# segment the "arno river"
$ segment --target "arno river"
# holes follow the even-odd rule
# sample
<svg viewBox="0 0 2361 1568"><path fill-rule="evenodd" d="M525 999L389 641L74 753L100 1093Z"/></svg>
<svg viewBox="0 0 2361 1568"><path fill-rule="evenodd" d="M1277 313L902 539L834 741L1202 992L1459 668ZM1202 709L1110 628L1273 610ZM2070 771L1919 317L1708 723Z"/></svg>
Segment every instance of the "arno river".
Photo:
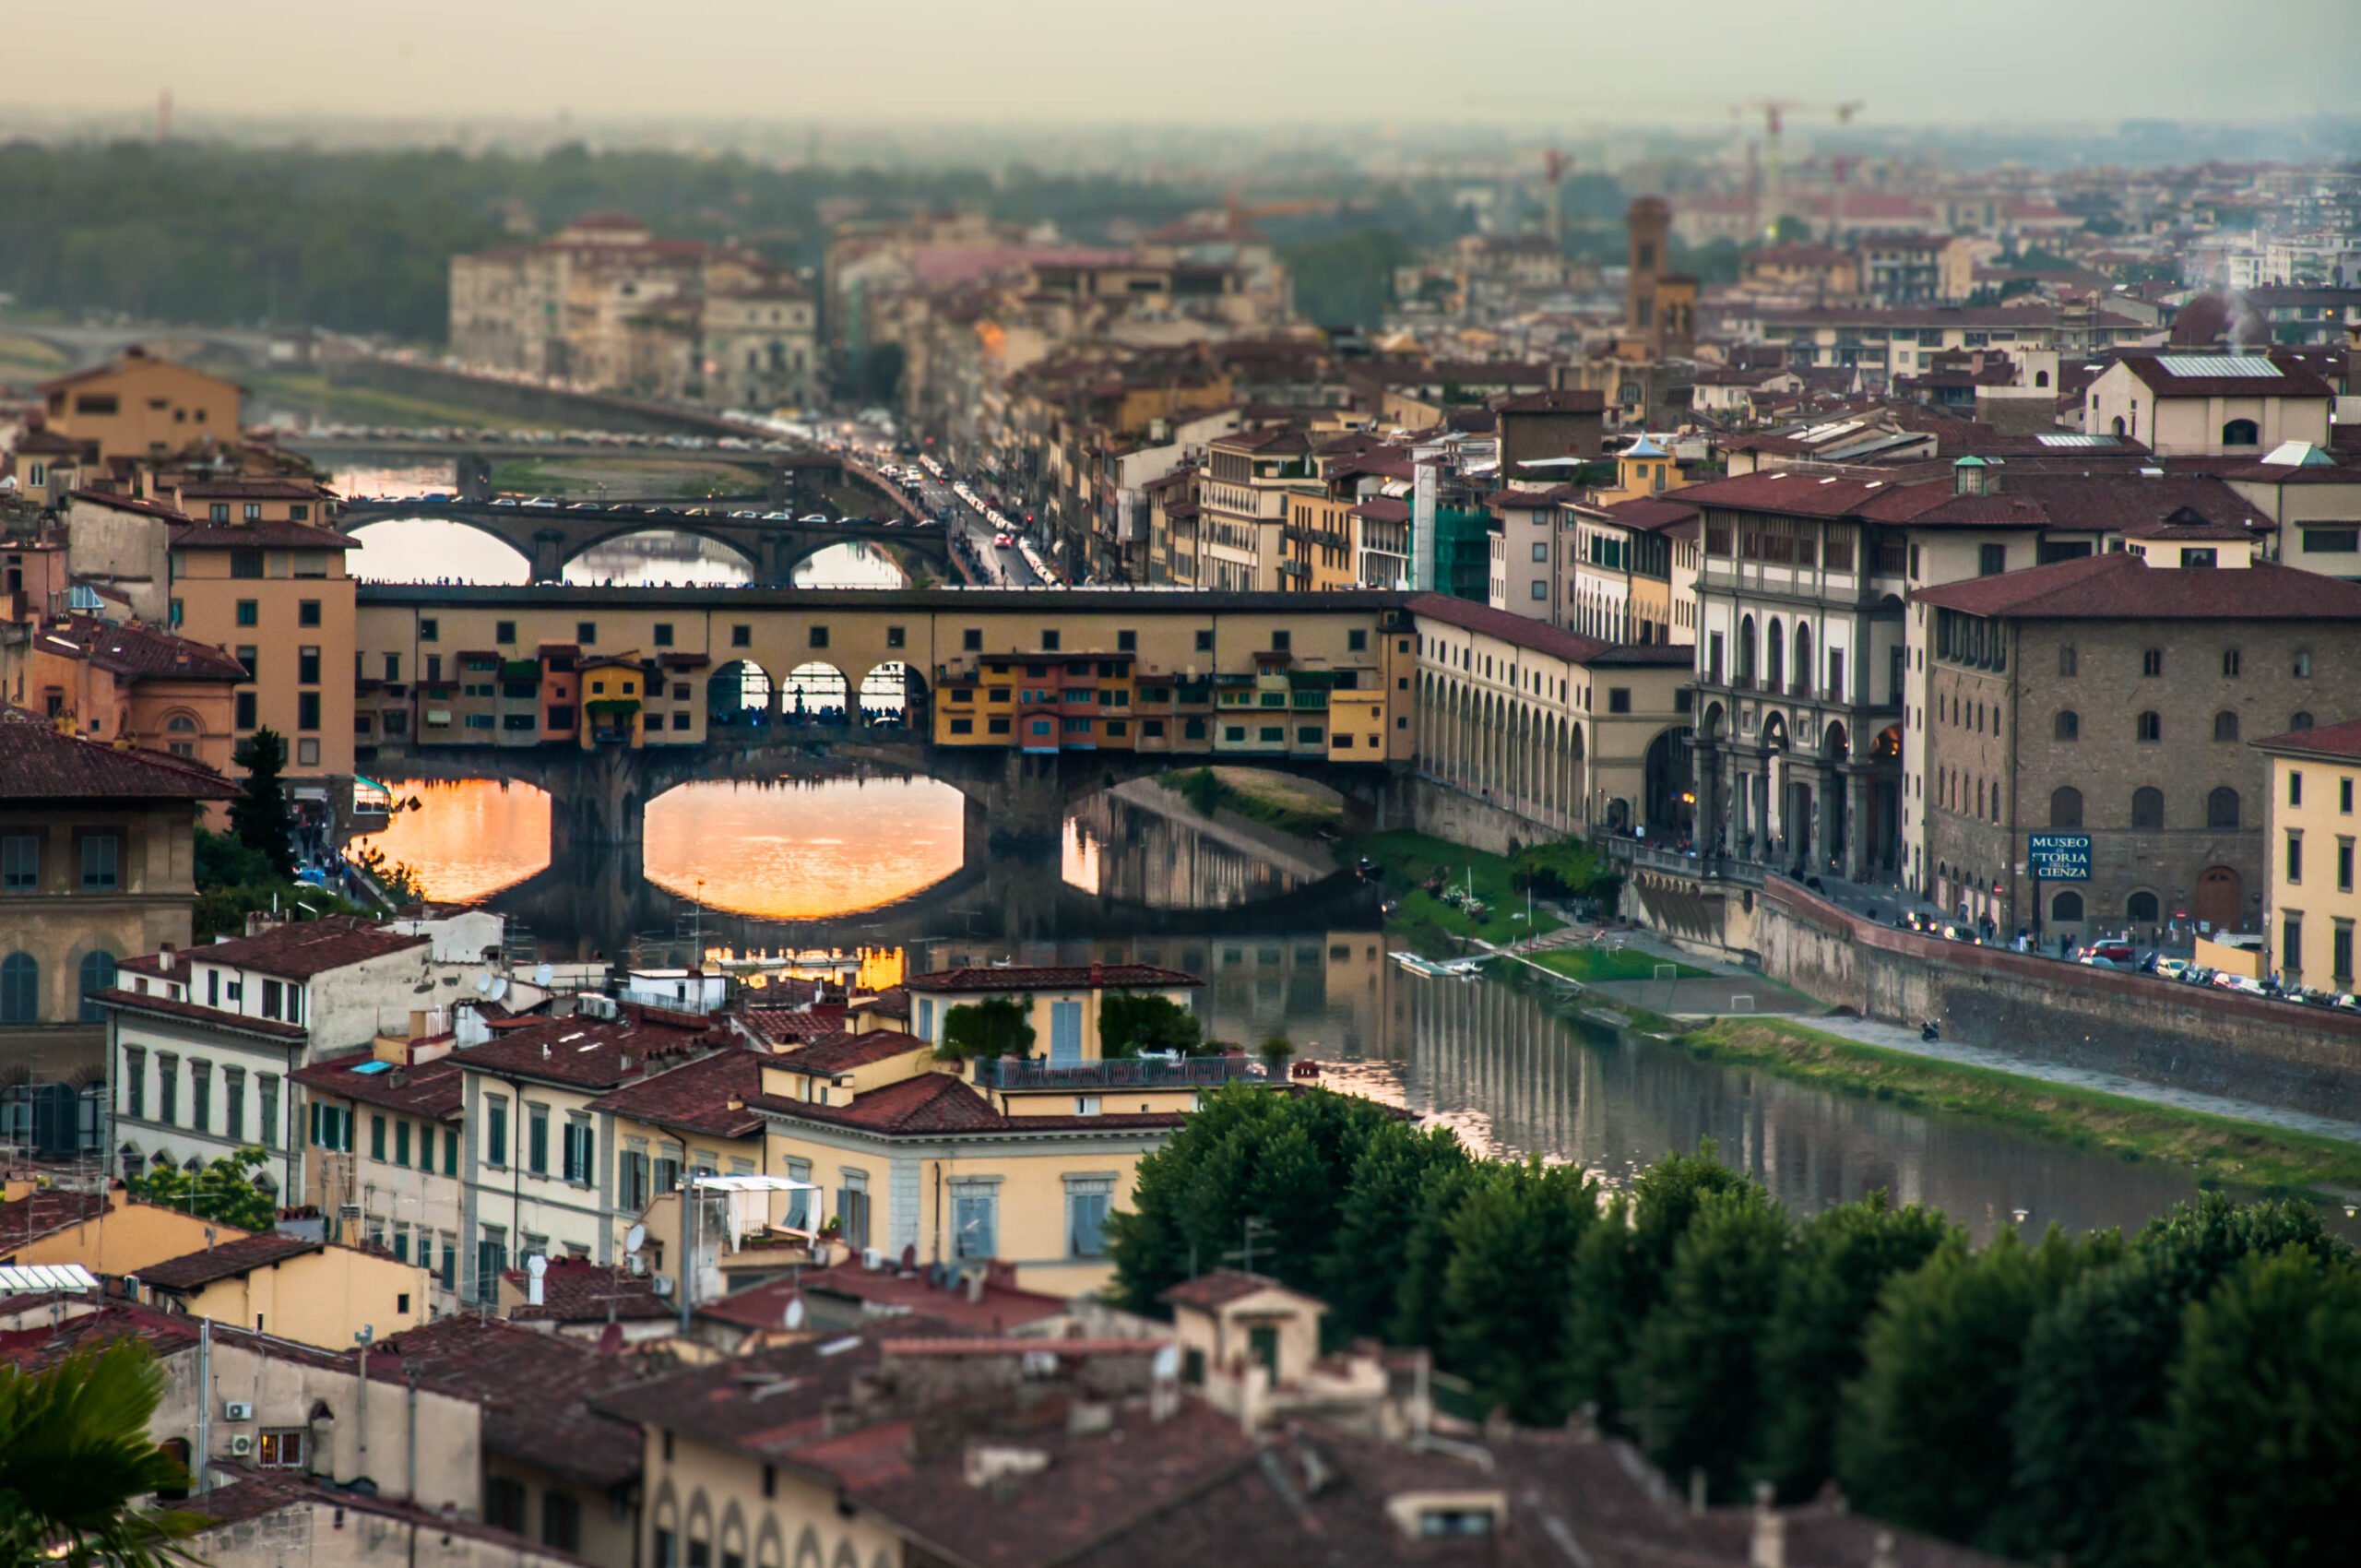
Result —
<svg viewBox="0 0 2361 1568"><path fill-rule="evenodd" d="M1203 823L1153 784L1092 798L1068 821L1056 862L967 864L961 796L926 778L804 785L691 783L649 804L644 849L588 865L550 866L548 799L530 788L491 782L429 784L386 778L400 800L417 799L375 842L420 873L432 897L487 900L553 957L596 955L651 964L682 961L694 947L752 951L881 948L919 968L1005 957L1026 962L1138 959L1204 976L1199 1008L1213 1037L1250 1043L1283 1030L1330 1082L1453 1126L1476 1149L1574 1160L1609 1178L1707 1136L1800 1214L1878 1189L1938 1206L1984 1237L2012 1226L2133 1227L2195 1190L2186 1172L2114 1159L1711 1063L1562 1016L1545 998L1509 983L1419 980L1390 962L1370 889L1329 869L1319 850L1259 844L1251 826ZM524 564L503 546L452 524L385 524L363 533L355 570L365 576L522 580ZM594 552L568 575L576 580L738 581L743 569L685 540L648 539ZM891 563L847 546L814 559L799 581L847 587L891 583Z"/></svg>

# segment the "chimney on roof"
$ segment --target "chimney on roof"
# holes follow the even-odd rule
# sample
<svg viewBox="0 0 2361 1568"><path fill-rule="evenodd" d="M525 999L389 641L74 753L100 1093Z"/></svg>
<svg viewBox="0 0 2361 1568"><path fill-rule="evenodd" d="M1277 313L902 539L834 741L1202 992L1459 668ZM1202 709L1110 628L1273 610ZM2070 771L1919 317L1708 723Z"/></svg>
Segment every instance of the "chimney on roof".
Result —
<svg viewBox="0 0 2361 1568"><path fill-rule="evenodd" d="M166 942L160 945L158 956L160 968L166 974L172 973L176 953L175 944Z"/></svg>
<svg viewBox="0 0 2361 1568"><path fill-rule="evenodd" d="M1099 961L1094 959L1089 966L1088 974L1089 981L1094 987L1102 983L1103 967Z"/></svg>

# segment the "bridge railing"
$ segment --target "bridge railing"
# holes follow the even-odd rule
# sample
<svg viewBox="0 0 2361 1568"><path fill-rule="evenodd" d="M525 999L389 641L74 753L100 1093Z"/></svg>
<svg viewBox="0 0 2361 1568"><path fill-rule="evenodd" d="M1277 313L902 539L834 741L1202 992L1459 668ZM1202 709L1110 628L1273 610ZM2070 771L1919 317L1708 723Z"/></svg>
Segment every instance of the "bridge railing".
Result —
<svg viewBox="0 0 2361 1568"><path fill-rule="evenodd" d="M1628 866L1661 872L1695 879L1726 881L1757 887L1762 885L1766 869L1759 862L1725 856L1704 856L1658 846L1625 837L1612 837L1607 841L1609 859Z"/></svg>

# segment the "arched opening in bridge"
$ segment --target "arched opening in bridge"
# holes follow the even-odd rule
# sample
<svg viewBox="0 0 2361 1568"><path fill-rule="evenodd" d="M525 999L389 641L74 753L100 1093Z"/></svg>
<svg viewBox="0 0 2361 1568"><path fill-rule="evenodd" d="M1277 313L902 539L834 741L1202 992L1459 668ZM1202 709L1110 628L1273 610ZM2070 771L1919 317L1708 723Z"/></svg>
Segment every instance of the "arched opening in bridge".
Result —
<svg viewBox="0 0 2361 1568"><path fill-rule="evenodd" d="M842 671L825 661L809 661L792 669L782 684L781 710L789 723L836 725L848 723L847 706L851 688Z"/></svg>
<svg viewBox="0 0 2361 1568"><path fill-rule="evenodd" d="M1174 909L1230 908L1280 896L1317 882L1337 870L1337 861L1321 837L1343 823L1344 798L1326 787L1292 775L1252 768L1201 766L1110 785L1077 800L1063 823L1060 874L1068 885L1115 901Z"/></svg>
<svg viewBox="0 0 2361 1568"><path fill-rule="evenodd" d="M530 564L524 555L499 540L464 522L428 518L390 518L353 525L350 530L360 546L347 556L349 574L355 578L372 581L425 583L458 583L497 586L522 585L530 579Z"/></svg>
<svg viewBox="0 0 2361 1568"><path fill-rule="evenodd" d="M675 787L647 803L644 834L644 870L648 880L671 894L727 912L771 921L827 919L900 901L957 873L964 863L966 800L955 787L923 778L746 782L703 780Z"/></svg>
<svg viewBox="0 0 2361 1568"><path fill-rule="evenodd" d="M796 564L789 575L792 585L799 588L889 588L908 587L908 577L882 546L865 540L856 540L823 548Z"/></svg>
<svg viewBox="0 0 2361 1568"><path fill-rule="evenodd" d="M860 717L864 723L905 726L916 731L923 720L925 703L924 681L914 669L903 661L885 661L869 670L860 688Z"/></svg>
<svg viewBox="0 0 2361 1568"><path fill-rule="evenodd" d="M563 569L563 581L576 585L609 584L624 587L699 586L738 586L754 581L754 567L738 550L695 534L662 528L630 532L603 540L571 561Z"/></svg>
<svg viewBox="0 0 2361 1568"><path fill-rule="evenodd" d="M481 898L539 873L550 865L552 798L539 788L499 779L433 780L387 779L396 808L384 829L355 839L355 846L380 849L388 862L409 866L431 899L462 901Z"/></svg>
<svg viewBox="0 0 2361 1568"><path fill-rule="evenodd" d="M753 660L739 659L720 666L706 682L709 725L723 729L757 723L767 718L773 709L774 684L768 672Z"/></svg>

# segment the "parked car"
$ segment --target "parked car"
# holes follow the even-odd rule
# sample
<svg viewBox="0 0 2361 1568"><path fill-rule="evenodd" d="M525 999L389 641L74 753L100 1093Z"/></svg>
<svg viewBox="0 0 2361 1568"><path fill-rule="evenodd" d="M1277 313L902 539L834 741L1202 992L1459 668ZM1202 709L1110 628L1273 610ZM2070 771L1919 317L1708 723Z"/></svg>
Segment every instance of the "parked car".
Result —
<svg viewBox="0 0 2361 1568"><path fill-rule="evenodd" d="M2179 980L2192 966L2190 961L2173 957L2156 957L2153 962L2152 972L2160 978L2170 980Z"/></svg>
<svg viewBox="0 0 2361 1568"><path fill-rule="evenodd" d="M2121 938L2100 938L2085 945L2082 956L2101 957L2108 961L2110 966L2130 968L2135 961L2134 949L2130 942Z"/></svg>
<svg viewBox="0 0 2361 1568"><path fill-rule="evenodd" d="M2212 984L2216 988L2253 995L2269 995L2269 991L2260 981L2248 977L2226 972L2217 972Z"/></svg>

